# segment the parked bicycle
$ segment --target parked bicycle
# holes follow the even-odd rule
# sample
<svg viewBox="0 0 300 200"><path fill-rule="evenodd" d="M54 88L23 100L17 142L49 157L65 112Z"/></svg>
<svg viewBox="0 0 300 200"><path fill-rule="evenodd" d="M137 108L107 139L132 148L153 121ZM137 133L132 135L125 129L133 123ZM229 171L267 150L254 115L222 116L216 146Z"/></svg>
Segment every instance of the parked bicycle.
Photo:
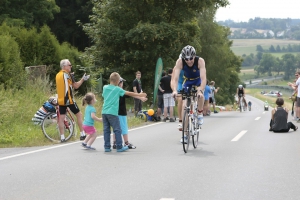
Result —
<svg viewBox="0 0 300 200"><path fill-rule="evenodd" d="M44 135L50 140L57 143L61 141L61 138L58 125L59 118L60 116L58 106L56 106L56 112L52 112L47 114L41 124L41 127ZM71 113L69 109L67 109L67 111L64 122L65 132L66 137L65 138L66 141L70 139L72 136L72 135L76 136L76 130L75 123L76 125L74 118Z"/></svg>
<svg viewBox="0 0 300 200"><path fill-rule="evenodd" d="M187 92L183 89L178 93L182 94L182 99L185 100L186 98L186 104L184 108L184 112L182 124L182 139L183 149L186 154L187 152L189 147L190 139L191 137L194 148L197 148L199 137L199 133L201 128L198 124L197 115L198 102L197 95L197 90L196 86L193 86L190 91L191 92Z"/></svg>

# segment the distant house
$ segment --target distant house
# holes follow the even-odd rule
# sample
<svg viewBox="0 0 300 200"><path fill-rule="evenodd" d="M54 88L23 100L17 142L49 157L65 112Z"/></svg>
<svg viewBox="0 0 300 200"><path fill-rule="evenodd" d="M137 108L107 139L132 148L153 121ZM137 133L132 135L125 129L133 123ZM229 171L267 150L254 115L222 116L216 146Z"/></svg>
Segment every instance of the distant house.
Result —
<svg viewBox="0 0 300 200"><path fill-rule="evenodd" d="M278 32L277 32L276 36L279 37L283 37L285 33L285 31L280 31Z"/></svg>

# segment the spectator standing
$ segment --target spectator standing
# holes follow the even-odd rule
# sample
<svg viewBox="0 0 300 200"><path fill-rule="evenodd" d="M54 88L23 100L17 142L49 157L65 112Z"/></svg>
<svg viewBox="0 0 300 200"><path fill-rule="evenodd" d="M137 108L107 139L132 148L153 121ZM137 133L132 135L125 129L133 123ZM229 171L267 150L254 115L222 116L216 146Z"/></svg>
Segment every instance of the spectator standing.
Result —
<svg viewBox="0 0 300 200"><path fill-rule="evenodd" d="M119 74L115 72L113 72L110 76L110 84L103 87L103 91L102 95L104 99L104 103L102 108L103 130L104 140L104 144L105 152L110 152L111 150L111 145L110 141L111 129L112 128L115 135L116 141L116 146L117 152L122 152L127 150L128 146L123 147L121 134L122 132L118 115L119 107L119 97L126 95L131 96L136 98L139 97L146 97L146 93L139 93L129 92L124 90L120 87L118 85L120 82L121 78Z"/></svg>
<svg viewBox="0 0 300 200"><path fill-rule="evenodd" d="M211 95L210 93L209 103L211 103L213 105L214 113L218 113L215 108L216 101L215 100L215 94L218 92L219 88L220 87L216 88L215 87L215 83L216 82L212 81L210 83Z"/></svg>
<svg viewBox="0 0 300 200"><path fill-rule="evenodd" d="M83 130L83 126L82 125L83 121L82 118L82 114L77 105L75 101L74 96L73 88L77 89L81 86L83 82L89 79L90 75L88 75L84 74L80 81L76 82L75 81L73 74L71 74L72 65L68 59L63 59L60 62L61 71L57 73L56 78L56 88L58 97L57 101L58 101L60 117L58 123L59 129L61 136L61 142L65 142L64 129L65 129L64 124L65 117L67 108L69 108L70 109L72 113L74 113L77 119L78 126L80 130L80 140L84 140L86 136Z"/></svg>
<svg viewBox="0 0 300 200"><path fill-rule="evenodd" d="M205 100L204 102L203 113L204 117L205 115L209 115L210 114L209 105L209 95L211 94L211 90L209 86L209 81L207 81L207 83L205 87L204 96Z"/></svg>
<svg viewBox="0 0 300 200"><path fill-rule="evenodd" d="M174 118L173 117L173 108L175 105L175 101L173 97L172 96L172 91L173 93L171 86L171 81L173 69L169 69L168 71L168 75L162 78L160 82L162 87L159 86L162 92L163 92L164 106L164 117L163 121L166 122L167 118L168 111L168 107L169 107L170 117L170 122L175 122Z"/></svg>
<svg viewBox="0 0 300 200"><path fill-rule="evenodd" d="M133 82L133 91L134 93L138 93L138 94L143 92L142 89L142 84L140 78L141 80L141 73L142 72L138 71L136 73L136 78ZM137 116L137 113L142 110L142 101L140 99L134 98L134 104L135 116Z"/></svg>
<svg viewBox="0 0 300 200"><path fill-rule="evenodd" d="M84 119L83 124L83 128L87 136L84 141L83 140L82 146L87 149L96 150L95 148L91 146L95 140L97 136L95 127L94 126L94 121L102 122L102 119L96 116L96 110L94 106L95 102L97 101L95 95L92 93L87 93L84 97L82 101L82 106L84 106L87 104L85 111Z"/></svg>

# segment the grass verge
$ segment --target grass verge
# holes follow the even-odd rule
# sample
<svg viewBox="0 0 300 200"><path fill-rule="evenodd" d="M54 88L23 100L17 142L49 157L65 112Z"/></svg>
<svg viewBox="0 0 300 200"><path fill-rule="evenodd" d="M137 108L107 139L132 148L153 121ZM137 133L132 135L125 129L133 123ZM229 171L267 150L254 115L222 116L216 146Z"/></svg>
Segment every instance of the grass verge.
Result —
<svg viewBox="0 0 300 200"><path fill-rule="evenodd" d="M13 147L22 147L39 146L49 145L54 144L46 138L43 134L40 126L34 125L31 120L36 112L49 97L56 93L51 88L51 83L47 80L38 79L33 82L29 81L22 90L12 89L4 89L4 87L0 85L0 105L1 103L0 112L0 148ZM128 124L129 128L137 127L145 123L141 120L133 117L128 117ZM98 97L98 102L96 102L95 107L97 111L96 115L101 117L102 102L100 97ZM101 135L103 128L102 123L95 122L95 126L99 135ZM78 96L75 99L83 114L85 108L81 106L82 97ZM78 140L80 136L78 126L77 128L77 136L71 140ZM130 103L126 106L132 106Z"/></svg>

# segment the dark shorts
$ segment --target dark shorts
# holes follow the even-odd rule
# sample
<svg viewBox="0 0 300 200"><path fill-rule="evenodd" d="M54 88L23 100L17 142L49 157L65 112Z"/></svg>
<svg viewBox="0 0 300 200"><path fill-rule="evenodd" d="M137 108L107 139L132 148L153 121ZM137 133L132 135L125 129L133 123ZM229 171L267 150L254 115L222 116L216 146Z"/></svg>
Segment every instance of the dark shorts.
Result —
<svg viewBox="0 0 300 200"><path fill-rule="evenodd" d="M158 108L164 109L162 108L164 108L164 104L163 95L158 95L158 106L157 104Z"/></svg>
<svg viewBox="0 0 300 200"><path fill-rule="evenodd" d="M215 98L213 97L209 97L209 103L215 103Z"/></svg>
<svg viewBox="0 0 300 200"><path fill-rule="evenodd" d="M300 97L297 97L296 106L299 107L300 107Z"/></svg>
<svg viewBox="0 0 300 200"><path fill-rule="evenodd" d="M75 115L80 112L80 111L76 103L73 104L65 106L59 106L59 113L63 115L66 114L66 111L68 107L71 111L71 112L75 114Z"/></svg>
<svg viewBox="0 0 300 200"><path fill-rule="evenodd" d="M197 86L198 88L201 84L201 80L199 77L198 79L190 80L185 80L182 86L182 89L183 87L185 91L190 91L192 87L193 86Z"/></svg>

